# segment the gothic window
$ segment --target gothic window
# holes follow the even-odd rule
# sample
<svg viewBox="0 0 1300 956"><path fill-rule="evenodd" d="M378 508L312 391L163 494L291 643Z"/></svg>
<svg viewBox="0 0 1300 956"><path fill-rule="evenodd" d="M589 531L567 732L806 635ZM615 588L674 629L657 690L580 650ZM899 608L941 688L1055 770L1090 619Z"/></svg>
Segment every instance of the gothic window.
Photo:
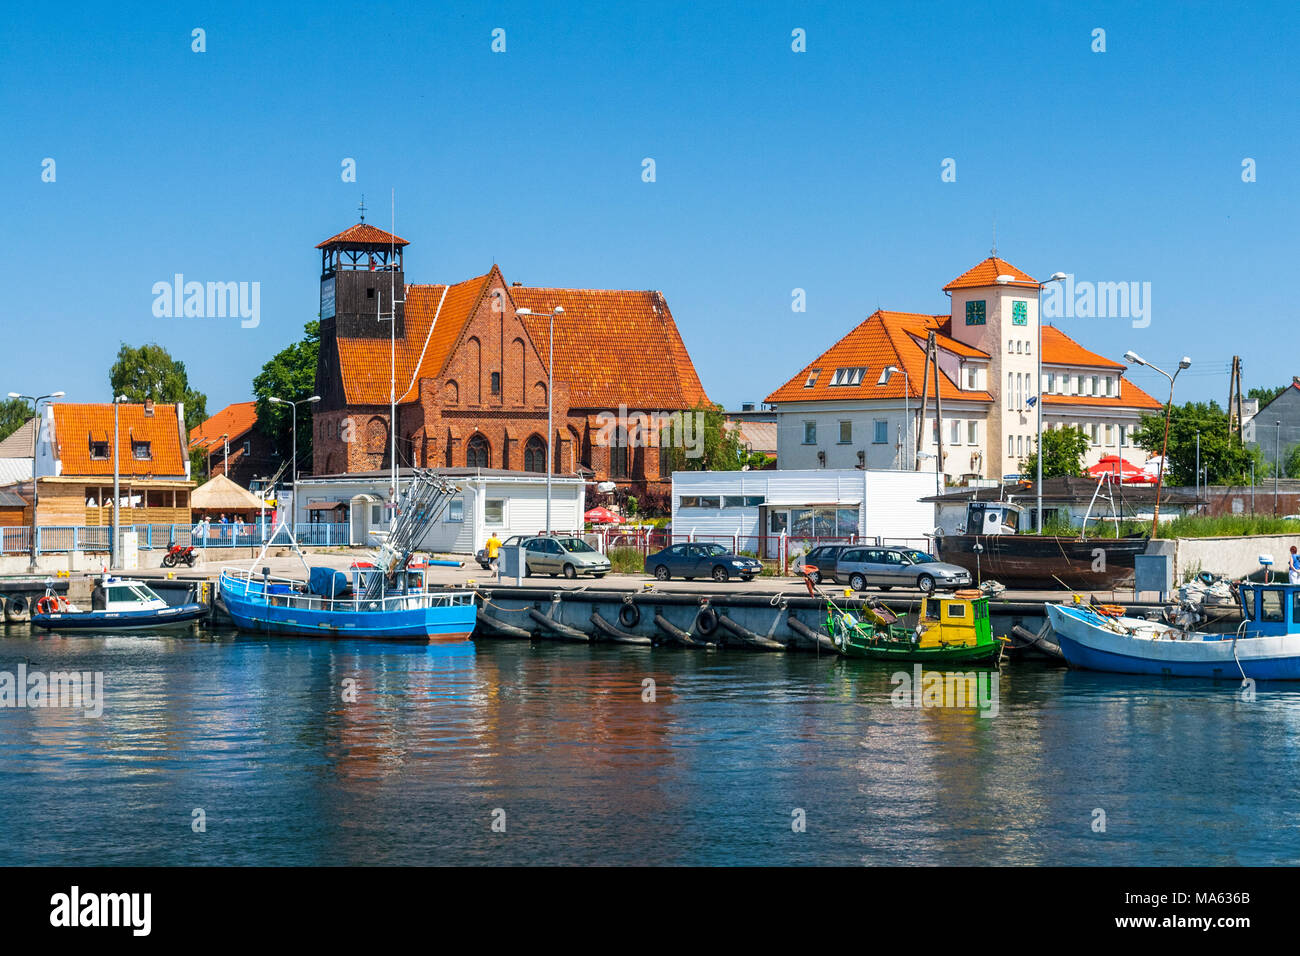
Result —
<svg viewBox="0 0 1300 956"><path fill-rule="evenodd" d="M490 468L490 446L486 438L480 434L475 434L468 442L466 448L466 463L468 467Z"/></svg>
<svg viewBox="0 0 1300 956"><path fill-rule="evenodd" d="M546 449L544 440L534 433L526 442L524 452L524 470L530 472L546 472Z"/></svg>

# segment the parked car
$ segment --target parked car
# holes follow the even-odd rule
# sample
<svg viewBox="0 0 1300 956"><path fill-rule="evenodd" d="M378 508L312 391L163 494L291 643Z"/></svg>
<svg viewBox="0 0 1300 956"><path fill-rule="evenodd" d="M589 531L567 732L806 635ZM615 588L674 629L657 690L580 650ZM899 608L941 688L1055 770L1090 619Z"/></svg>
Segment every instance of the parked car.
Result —
<svg viewBox="0 0 1300 956"><path fill-rule="evenodd" d="M840 553L836 566L836 580L845 582L856 591L870 586L886 590L895 587L919 588L922 592L929 593L937 587L948 588L971 585L971 576L968 570L955 565L939 561L935 556L919 550L906 548L850 547Z"/></svg>
<svg viewBox="0 0 1300 956"><path fill-rule="evenodd" d="M690 580L696 577L709 577L718 582L726 582L733 575L739 576L743 581L750 581L762 571L762 564L755 558L738 556L721 545L700 543L683 543L670 546L654 554L648 555L645 562L645 572L663 581L675 576Z"/></svg>
<svg viewBox="0 0 1300 956"><path fill-rule="evenodd" d="M491 563L488 554L488 549L486 547L478 549L475 555L475 559L484 570L491 570ZM502 542L501 548L519 546L529 536L521 535L514 535Z"/></svg>
<svg viewBox="0 0 1300 956"><path fill-rule="evenodd" d="M840 554L852 546L848 545L822 545L814 548L803 557L800 565L814 566L817 570L809 574L815 583L820 583L827 580L837 582L836 573L836 565Z"/></svg>
<svg viewBox="0 0 1300 956"><path fill-rule="evenodd" d="M524 546L525 552L525 575L544 574L555 576L562 574L567 578L574 578L583 573L590 573L596 578L601 578L611 570L612 566L609 559L580 538L572 536L538 535L515 535L502 542L501 548ZM476 552L476 560L485 569L491 569L486 547Z"/></svg>

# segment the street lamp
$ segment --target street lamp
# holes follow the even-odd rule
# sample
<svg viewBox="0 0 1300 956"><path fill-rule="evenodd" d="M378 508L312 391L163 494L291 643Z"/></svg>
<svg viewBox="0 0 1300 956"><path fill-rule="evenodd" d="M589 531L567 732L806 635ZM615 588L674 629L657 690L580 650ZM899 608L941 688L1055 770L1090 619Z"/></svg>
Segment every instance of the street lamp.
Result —
<svg viewBox="0 0 1300 956"><path fill-rule="evenodd" d="M120 476L119 439L119 409L121 404L128 401L127 395L114 396L114 432L113 453L114 474L112 524L112 539L110 551L110 570L118 570L120 565L119 543L120 513Z"/></svg>
<svg viewBox="0 0 1300 956"><path fill-rule="evenodd" d="M897 366L891 365L883 369L876 386L881 387L887 385L893 375L902 372L904 379L904 407L905 419L904 426L905 430L904 441L904 447L910 449L910 418L908 404L910 385L906 371L900 370ZM900 454L899 466L901 470L902 456ZM912 470L916 470L914 459Z"/></svg>
<svg viewBox="0 0 1300 956"><path fill-rule="evenodd" d="M316 394L306 399L297 401L292 401L271 396L267 397L271 403L284 404L291 406L293 435L292 482L293 491L291 499L291 506L294 512L290 523L292 528L293 519L296 518L297 501L296 497L297 465L296 438L296 409L299 404L313 404L321 401L321 397Z"/></svg>
<svg viewBox="0 0 1300 956"><path fill-rule="evenodd" d="M33 427L32 446L32 505L30 525L29 556L29 572L37 569L36 555L37 524L36 517L38 501L38 485L36 472L37 440L40 432L39 409L40 402L53 398L62 398L66 393L60 390L46 395L31 396L13 392L8 393L8 398L31 401L36 419Z"/></svg>
<svg viewBox="0 0 1300 956"><path fill-rule="evenodd" d="M1124 353L1124 359L1131 364L1141 365L1150 368L1170 380L1170 394L1166 409L1166 415L1160 462L1157 478L1156 494L1151 537L1155 538L1157 534L1161 489L1167 456L1167 447L1174 392L1174 382L1180 372L1190 367L1192 361L1186 355L1178 362L1178 367L1172 376L1158 367L1144 360L1131 350Z"/></svg>
<svg viewBox="0 0 1300 956"><path fill-rule="evenodd" d="M553 431L553 333L555 315L564 313L563 306L556 306L548 315L548 380L547 384L548 406L548 423L546 445L547 458L546 487L546 533L551 534L552 471L553 467L552 445ZM515 309L517 315L533 315L532 309L524 307ZM619 440L616 433L615 441Z"/></svg>
<svg viewBox="0 0 1300 956"><path fill-rule="evenodd" d="M1041 535L1043 511L1042 496L1042 474L1043 460L1042 433L1043 429L1042 372L1043 351L1042 344L1042 292L1047 283L1061 281L1068 277L1065 273L1059 271L1052 274L1046 283L1038 283L1037 296L1037 344L1035 402L1036 414L1036 497L1035 532Z"/></svg>

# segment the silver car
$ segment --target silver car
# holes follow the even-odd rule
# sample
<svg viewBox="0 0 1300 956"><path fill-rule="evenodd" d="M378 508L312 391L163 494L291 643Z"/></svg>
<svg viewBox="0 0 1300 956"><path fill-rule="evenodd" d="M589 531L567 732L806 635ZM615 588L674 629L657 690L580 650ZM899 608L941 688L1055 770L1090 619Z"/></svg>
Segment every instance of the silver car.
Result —
<svg viewBox="0 0 1300 956"><path fill-rule="evenodd" d="M942 589L971 585L970 572L958 566L942 562L928 553L909 548L851 547L841 552L837 560L835 574L837 580L846 582L854 591L874 587L886 590L896 587L917 588L926 594L938 587Z"/></svg>
<svg viewBox="0 0 1300 956"><path fill-rule="evenodd" d="M580 538L575 537L538 536L524 539L522 543L525 549L525 570L527 574L545 573L551 576L562 574L567 578L574 578L580 573L590 573L597 578L601 578L612 569L610 560Z"/></svg>

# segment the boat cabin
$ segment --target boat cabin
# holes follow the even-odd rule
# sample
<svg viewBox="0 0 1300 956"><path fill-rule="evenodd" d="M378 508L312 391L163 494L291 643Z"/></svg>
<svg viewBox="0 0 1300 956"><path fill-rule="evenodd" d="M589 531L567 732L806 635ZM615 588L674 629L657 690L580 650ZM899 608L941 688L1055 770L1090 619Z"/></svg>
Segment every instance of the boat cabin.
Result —
<svg viewBox="0 0 1300 956"><path fill-rule="evenodd" d="M1238 596L1243 615L1248 624L1249 635L1279 635L1300 633L1300 587L1287 584L1269 584L1243 583L1239 585Z"/></svg>
<svg viewBox="0 0 1300 956"><path fill-rule="evenodd" d="M973 501L968 503L964 529L959 529L960 533L979 535L1017 534L1022 520L1022 507L1005 502L997 502Z"/></svg>
<svg viewBox="0 0 1300 956"><path fill-rule="evenodd" d="M923 647L972 645L991 640L991 627L987 597L971 598L954 595L928 596L922 598L918 621L918 646Z"/></svg>
<svg viewBox="0 0 1300 956"><path fill-rule="evenodd" d="M158 610L166 609L169 605L144 582L136 580L127 580L105 576L91 591L91 609L97 611L125 611Z"/></svg>

